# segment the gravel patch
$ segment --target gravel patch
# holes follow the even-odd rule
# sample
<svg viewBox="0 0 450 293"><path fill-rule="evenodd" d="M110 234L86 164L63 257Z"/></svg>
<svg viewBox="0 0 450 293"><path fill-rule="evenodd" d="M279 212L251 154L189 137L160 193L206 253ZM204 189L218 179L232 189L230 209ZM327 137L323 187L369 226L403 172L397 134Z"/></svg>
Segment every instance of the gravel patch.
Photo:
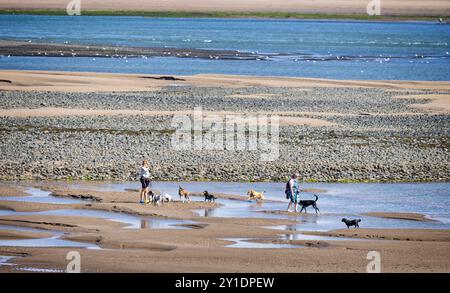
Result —
<svg viewBox="0 0 450 293"><path fill-rule="evenodd" d="M336 125L323 127L301 126L280 126L279 158L272 162L260 162L261 151L214 151L202 150L178 151L173 149L171 139L175 130L171 125L171 116L118 115L114 116L73 116L21 118L15 117L0 117L0 180L48 179L97 179L136 180L139 163L145 157L152 162L152 174L155 180L217 180L228 181L251 180L283 180L294 171L299 171L306 180L329 181L352 180L395 181L450 180L450 166L448 162L450 146L450 116L445 114L430 114L407 106L427 100L395 99L395 93L377 89L337 88L315 88L307 91L293 88L219 88L169 87L156 91L149 92L105 93L78 93L22 92L6 91L0 92L0 109L55 107L93 109L177 110L191 110L196 106L201 106L204 110L245 112L278 111L319 112L315 114L303 114L289 115L329 120ZM238 95L258 95L262 98L245 98ZM327 112L339 113L339 115L319 115Z"/></svg>

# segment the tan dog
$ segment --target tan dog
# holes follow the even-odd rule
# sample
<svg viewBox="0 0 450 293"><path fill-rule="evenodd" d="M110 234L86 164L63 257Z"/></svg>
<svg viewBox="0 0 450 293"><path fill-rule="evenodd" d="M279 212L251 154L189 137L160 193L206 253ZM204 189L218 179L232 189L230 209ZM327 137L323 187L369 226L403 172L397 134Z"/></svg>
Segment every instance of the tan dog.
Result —
<svg viewBox="0 0 450 293"><path fill-rule="evenodd" d="M180 197L183 201L183 203L185 199L186 200L190 201L190 199L189 192L180 186L179 187L179 191L178 193Z"/></svg>
<svg viewBox="0 0 450 293"><path fill-rule="evenodd" d="M258 192L257 192L253 190L249 190L247 193L248 197L249 195L248 200L263 200L265 199L264 194L265 191L261 192L262 193Z"/></svg>

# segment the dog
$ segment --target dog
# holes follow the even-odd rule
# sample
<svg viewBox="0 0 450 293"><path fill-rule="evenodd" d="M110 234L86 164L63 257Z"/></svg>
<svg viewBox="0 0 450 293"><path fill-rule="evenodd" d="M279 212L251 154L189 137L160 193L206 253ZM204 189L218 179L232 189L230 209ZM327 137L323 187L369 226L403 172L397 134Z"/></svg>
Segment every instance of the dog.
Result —
<svg viewBox="0 0 450 293"><path fill-rule="evenodd" d="M341 221L345 223L348 229L352 226L356 227L354 228L359 228L359 224L357 223L361 222L361 219L356 219L350 220L345 218L344 217Z"/></svg>
<svg viewBox="0 0 450 293"><path fill-rule="evenodd" d="M162 196L160 195L154 195L152 199L152 203L156 204L154 205L159 205L160 202L161 204L162 200Z"/></svg>
<svg viewBox="0 0 450 293"><path fill-rule="evenodd" d="M189 192L180 186L179 185L179 189L178 193L180 197L180 199L184 202L186 200L190 201L190 199Z"/></svg>
<svg viewBox="0 0 450 293"><path fill-rule="evenodd" d="M162 201L165 202L172 202L173 200L172 196L166 193L163 193L162 196Z"/></svg>
<svg viewBox="0 0 450 293"><path fill-rule="evenodd" d="M159 205L161 203L167 202L171 202L172 200L172 196L166 193L162 194L154 195L153 194L151 202L157 205Z"/></svg>
<svg viewBox="0 0 450 293"><path fill-rule="evenodd" d="M212 194L211 194L207 191L206 190L203 192L204 198L205 196L205 201L209 201L210 202L214 201L215 202L216 197Z"/></svg>
<svg viewBox="0 0 450 293"><path fill-rule="evenodd" d="M319 208L318 208L316 203L318 199L318 197L315 193L314 196L317 198L314 200L300 200L299 203L300 207L301 205L301 210L299 212L305 211L305 213L307 212L306 209L308 206L312 206L315 209L316 213L320 212Z"/></svg>
<svg viewBox="0 0 450 293"><path fill-rule="evenodd" d="M247 192L248 198L247 200L253 200L253 199L258 201L259 200L265 200L265 199L264 195L265 191L261 192L257 192L253 190L250 190Z"/></svg>
<svg viewBox="0 0 450 293"><path fill-rule="evenodd" d="M150 202L153 202L155 195L155 193L151 190L149 190L147 194Z"/></svg>

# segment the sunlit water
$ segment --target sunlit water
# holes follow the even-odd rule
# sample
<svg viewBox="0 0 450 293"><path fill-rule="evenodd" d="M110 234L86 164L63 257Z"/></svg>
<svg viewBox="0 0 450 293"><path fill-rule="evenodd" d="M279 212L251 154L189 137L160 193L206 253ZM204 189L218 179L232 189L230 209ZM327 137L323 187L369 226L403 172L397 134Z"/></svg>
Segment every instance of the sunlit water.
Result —
<svg viewBox="0 0 450 293"><path fill-rule="evenodd" d="M191 192L200 192L207 190L212 193L221 193L245 196L249 189L260 191L265 191L266 198L276 202L269 202L241 201L225 199L218 199L217 202L223 204L221 208L196 210L199 216L268 218L289 219L297 220L299 224L282 228L289 230L308 230L324 231L346 227L341 221L342 217L362 219L361 227L372 228L434 228L439 229L450 228L450 183L306 183L301 185L303 189L317 189L325 191L315 193L320 197L317 203L321 213L317 216L312 208L308 208L308 215L293 213L289 215L278 214L273 212L285 211L288 203L284 195L284 183L241 183L219 182L153 182L153 188L172 195L176 200L179 185ZM419 213L437 221L425 222L372 217L361 215L370 212L398 212ZM97 185L98 189L105 191L121 191L140 187L136 182ZM315 199L312 192L303 192L300 199ZM195 200L204 200L200 197L191 197Z"/></svg>
<svg viewBox="0 0 450 293"><path fill-rule="evenodd" d="M142 73L187 75L205 73L314 77L340 79L450 80L450 26L431 22L404 22L400 23L378 22L304 20L221 19L176 19L136 17L78 17L56 16L0 15L0 39L81 44L181 48L230 49L270 55L269 61L261 60L242 61L236 60L211 60L191 58L160 57L152 58L94 58L52 57L12 57L4 56L0 58L0 69L21 69Z"/></svg>
<svg viewBox="0 0 450 293"><path fill-rule="evenodd" d="M0 266L8 266L15 265L10 263L8 262L14 258L16 257L12 256L8 256L0 255Z"/></svg>
<svg viewBox="0 0 450 293"><path fill-rule="evenodd" d="M83 217L104 219L124 224L126 229L189 229L188 227L182 225L194 224L196 223L192 221L151 217L136 216L123 213L102 211L98 210L82 209L63 209L49 210L34 212L18 212L11 210L0 210L0 216L17 215L45 215L66 216ZM37 203L60 204L79 204L88 202L88 200L74 199L70 199L62 197L58 197L52 196L50 192L45 191L38 188L30 188L26 191L31 195L27 196L7 197L1 197L0 200Z"/></svg>
<svg viewBox="0 0 450 293"><path fill-rule="evenodd" d="M304 246L298 245L285 243L281 243L259 242L255 242L251 240L253 239L243 238L224 238L223 240L231 241L234 243L227 245L226 246L226 247L233 248L247 248L266 249L277 248L275 249L288 248L301 248Z"/></svg>
<svg viewBox="0 0 450 293"><path fill-rule="evenodd" d="M39 203L56 204L69 204L84 203L85 201L78 199L73 199L61 197L52 196L50 192L36 188L30 188L26 190L29 196L2 197L2 200L12 201L27 202Z"/></svg>
<svg viewBox="0 0 450 293"><path fill-rule="evenodd" d="M29 232L40 233L44 232L53 234L52 236L43 238L29 239L20 239L0 240L0 246L23 247L75 247L91 249L101 249L97 245L89 243L80 242L61 239L64 233L59 231L53 230L46 230L24 227L12 226L4 225L0 225L0 230L8 230Z"/></svg>
<svg viewBox="0 0 450 293"><path fill-rule="evenodd" d="M450 229L450 183L442 183L306 183L301 185L302 189L317 189L316 193L319 197L318 203L321 213L317 214L310 208L307 214L293 213L280 213L287 209L287 201L284 196L284 183L243 183L221 182L153 182L153 188L171 195L174 199L178 199L177 193L179 185L191 192L198 193L207 190L211 193L221 193L245 196L249 189L265 192L268 202L260 202L217 198L220 207L197 210L195 212L201 217L232 217L282 219L295 220L293 224L265 227L280 231L279 240L314 240L319 241L348 240L352 239L323 236L314 236L297 233L303 231L325 231L346 228L341 221L343 217L361 219L360 228L405 228ZM17 212L9 210L0 210L0 216L17 215L53 215L86 217L104 219L125 224L125 229L188 229L184 225L195 224L202 221L197 222L182 220L141 217L120 213L82 209L62 209L36 212ZM73 247L98 248L93 245L60 239L61 233L55 232L53 237L38 239L2 240L0 246ZM124 183L74 184L59 183L75 189L95 189L101 191L121 191L139 189L138 182L126 182ZM387 219L362 215L369 212L406 212L423 214L434 221L426 222L396 219ZM301 247L282 243L263 243L250 239L232 238L233 244L226 246L233 248L286 248ZM53 197L37 188L27 190L33 195L16 198L22 201L33 200L40 197ZM9 226L0 226L0 229L24 230L37 232L42 230ZM313 199L313 192L301 192L301 199ZM191 196L193 201L203 201L203 197ZM54 204L65 198L53 198Z"/></svg>

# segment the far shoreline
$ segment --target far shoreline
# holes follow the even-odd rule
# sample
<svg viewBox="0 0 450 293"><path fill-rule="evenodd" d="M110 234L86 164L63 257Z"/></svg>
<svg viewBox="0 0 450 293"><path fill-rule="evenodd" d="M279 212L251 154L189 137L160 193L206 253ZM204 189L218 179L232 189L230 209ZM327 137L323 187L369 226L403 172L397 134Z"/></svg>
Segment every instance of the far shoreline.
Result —
<svg viewBox="0 0 450 293"><path fill-rule="evenodd" d="M323 13L280 12L255 12L211 11L162 11L140 10L82 10L81 16L138 16L152 18L181 18L204 19L210 18L227 19L247 19L270 20L301 20L346 21L381 22L426 22L439 23L439 19L443 19L443 24L449 24L448 16L442 15L380 15L371 16L367 14L345 14ZM0 9L0 15L33 15L56 16L68 16L65 9Z"/></svg>
<svg viewBox="0 0 450 293"><path fill-rule="evenodd" d="M380 180L358 179L340 179L324 181L313 179L307 179L299 183L301 184L336 184L334 183L343 184L411 184L446 183L450 183L450 181L444 180L434 180L430 179L414 180L415 179L409 180L405 179L399 180ZM66 183L90 183L97 184L120 183L138 182L138 179L132 180L128 180L107 178L103 179L99 178L70 178L56 179L52 178L44 179L36 179L30 178L26 179L4 178L0 178L0 182L21 183L27 182L32 183L57 182ZM159 178L153 180L153 182L173 182L184 183L188 182L209 183L285 183L285 181L271 180L242 180L234 181L214 180L205 178L194 180L187 180L183 179L177 180L166 180Z"/></svg>

